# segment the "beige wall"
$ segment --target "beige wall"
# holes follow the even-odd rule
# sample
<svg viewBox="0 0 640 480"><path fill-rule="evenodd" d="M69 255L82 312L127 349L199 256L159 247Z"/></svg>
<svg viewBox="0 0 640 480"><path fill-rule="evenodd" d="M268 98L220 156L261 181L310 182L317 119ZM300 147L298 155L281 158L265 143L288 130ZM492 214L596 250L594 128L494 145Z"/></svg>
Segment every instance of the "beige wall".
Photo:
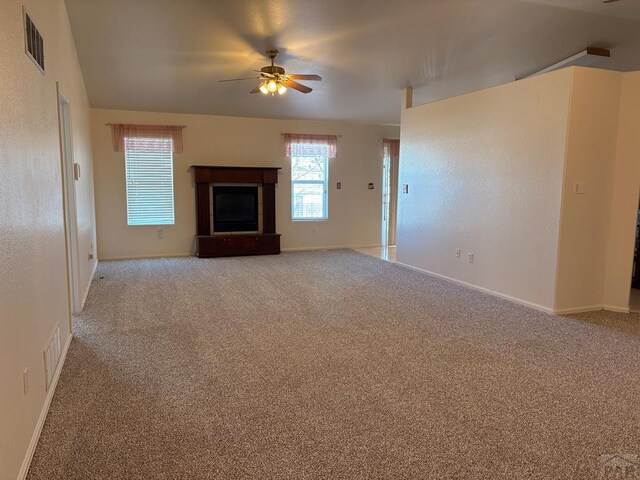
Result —
<svg viewBox="0 0 640 480"><path fill-rule="evenodd" d="M399 206L397 256L399 262L547 309L553 308L558 236L567 122L570 96L571 70L563 70L554 73L404 110L402 114L401 137L400 184L409 184L409 194L399 194ZM462 249L461 259L455 257L455 248ZM474 253L474 263L468 263L469 252Z"/></svg>
<svg viewBox="0 0 640 480"><path fill-rule="evenodd" d="M92 109L93 154L95 162L96 201L99 254L100 259L192 254L195 231L195 196L190 165L282 166L276 193L277 209L277 231L282 234L282 248L380 245L381 201L382 137L398 137L399 127L372 126L320 121L277 120L180 114L115 111ZM176 221L175 226L163 226L163 239L158 239L156 226L127 226L124 163L124 154L113 152L110 131L106 123L127 123L184 125L184 153L174 156L174 186ZM283 132L336 134L341 136L338 140L338 158L331 160L329 171L329 220L324 222L292 222L290 212L290 164L284 157L281 136ZM336 181L342 181L342 190L336 190ZM367 188L369 181L375 184L374 191Z"/></svg>
<svg viewBox="0 0 640 480"><path fill-rule="evenodd" d="M87 260L88 249L95 241L88 104L64 5L63 0L1 0L0 5L0 112L0 326L0 479L17 479L47 401L44 376L43 350L56 325L60 323L63 343L69 339L69 315L62 202L60 149L57 112L56 80L60 84L71 105L75 162L82 164L83 176L77 185L81 281L83 294L87 289L94 263ZM42 75L24 53L22 6L23 2L44 37L46 74ZM30 388L27 396L23 392L22 372L29 368Z"/></svg>
<svg viewBox="0 0 640 480"><path fill-rule="evenodd" d="M401 182L410 184L410 195L400 195L398 258L399 262L466 283L558 313L606 308L626 312L628 306L640 178L640 72L624 73L575 67L518 82L406 110L402 117ZM585 194L573 192L577 182L586 186ZM468 251L476 254L474 265L466 262ZM462 259L455 259L454 248L462 248Z"/></svg>
<svg viewBox="0 0 640 480"><path fill-rule="evenodd" d="M571 69L573 75L569 124L567 138L560 238L559 243L557 287L555 308L557 312L602 308L603 304L613 173L616 154L622 73L588 68ZM575 194L574 188L576 183L586 183L586 194ZM626 290L628 294L629 284L627 280Z"/></svg>
<svg viewBox="0 0 640 480"><path fill-rule="evenodd" d="M640 181L640 72L632 72L623 74L620 107L620 113L616 156L612 186L612 196L608 237L607 261L604 302L610 309L625 310L629 304L629 286L632 273L632 264L638 206L638 196Z"/></svg>

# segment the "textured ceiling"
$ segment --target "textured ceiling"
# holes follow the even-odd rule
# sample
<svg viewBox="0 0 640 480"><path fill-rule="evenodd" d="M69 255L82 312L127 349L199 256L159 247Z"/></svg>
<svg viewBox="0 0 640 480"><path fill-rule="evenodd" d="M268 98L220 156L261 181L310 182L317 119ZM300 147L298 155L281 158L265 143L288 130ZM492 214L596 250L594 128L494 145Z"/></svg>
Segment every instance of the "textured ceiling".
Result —
<svg viewBox="0 0 640 480"><path fill-rule="evenodd" d="M526 0L534 3L543 4L581 11L588 12L625 19L633 19L640 20L640 2L637 0L620 0L614 4L606 4L601 0Z"/></svg>
<svg viewBox="0 0 640 480"><path fill-rule="evenodd" d="M592 45L612 48L612 58L599 66L620 70L640 69L640 0L626 0L603 6L600 0L341 0L65 0L91 104L99 108L261 117L332 119L372 123L399 123L401 88L413 85L415 103L423 103L503 83L540 69ZM279 62L290 73L315 73L323 76L323 82L306 82L315 90L307 96L291 90L281 97L248 94L257 82L217 83L222 79L252 76L252 71L267 64L263 51L274 46L283 52Z"/></svg>

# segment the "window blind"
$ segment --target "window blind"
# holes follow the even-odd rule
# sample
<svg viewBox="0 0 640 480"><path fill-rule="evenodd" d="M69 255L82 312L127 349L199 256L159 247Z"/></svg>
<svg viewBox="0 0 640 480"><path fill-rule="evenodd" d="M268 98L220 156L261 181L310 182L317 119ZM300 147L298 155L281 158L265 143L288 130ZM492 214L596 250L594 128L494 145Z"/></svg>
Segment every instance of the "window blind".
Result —
<svg viewBox="0 0 640 480"><path fill-rule="evenodd" d="M294 143L290 145L291 153L292 183L292 220L324 220L328 218L328 170L329 144L316 144Z"/></svg>
<svg viewBox="0 0 640 480"><path fill-rule="evenodd" d="M149 138L125 137L126 192L127 200L127 219L128 225L171 225L175 223L174 212L173 167L173 143L171 138Z"/></svg>

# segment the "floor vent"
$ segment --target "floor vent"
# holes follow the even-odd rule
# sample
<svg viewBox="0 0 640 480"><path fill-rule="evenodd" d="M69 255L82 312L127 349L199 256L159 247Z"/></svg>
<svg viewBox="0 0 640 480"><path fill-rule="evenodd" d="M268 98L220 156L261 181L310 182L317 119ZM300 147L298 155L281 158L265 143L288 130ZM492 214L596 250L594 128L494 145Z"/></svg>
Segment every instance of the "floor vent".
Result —
<svg viewBox="0 0 640 480"><path fill-rule="evenodd" d="M60 326L58 324L43 352L44 358L46 389L48 392L59 362L61 354L61 349Z"/></svg>
<svg viewBox="0 0 640 480"><path fill-rule="evenodd" d="M29 58L30 58L43 74L45 70L44 55L44 47L43 38L30 17L26 11L24 11L25 46L25 52Z"/></svg>

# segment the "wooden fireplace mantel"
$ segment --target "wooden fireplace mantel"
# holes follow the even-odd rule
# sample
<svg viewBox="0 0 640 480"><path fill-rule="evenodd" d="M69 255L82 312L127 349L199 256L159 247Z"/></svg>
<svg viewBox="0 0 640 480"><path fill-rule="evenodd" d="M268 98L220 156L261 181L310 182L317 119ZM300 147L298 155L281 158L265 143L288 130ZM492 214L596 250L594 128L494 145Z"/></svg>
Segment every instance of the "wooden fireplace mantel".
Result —
<svg viewBox="0 0 640 480"><path fill-rule="evenodd" d="M280 235L276 233L275 187L277 180L279 167L252 167L206 166L194 165L192 167L194 177L196 201L196 256L201 257L207 257L245 255L280 254ZM241 234L211 234L211 208L210 185L214 183L236 184L250 183L262 185L262 208L263 228L261 233Z"/></svg>

